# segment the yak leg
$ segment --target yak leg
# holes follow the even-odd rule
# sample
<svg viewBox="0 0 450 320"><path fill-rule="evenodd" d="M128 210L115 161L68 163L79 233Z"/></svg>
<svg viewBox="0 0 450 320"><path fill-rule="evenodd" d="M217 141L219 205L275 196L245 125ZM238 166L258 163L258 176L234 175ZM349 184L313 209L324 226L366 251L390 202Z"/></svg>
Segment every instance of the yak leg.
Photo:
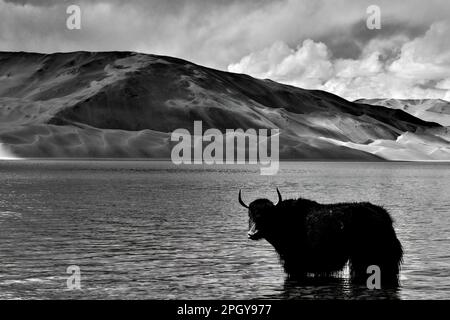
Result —
<svg viewBox="0 0 450 320"><path fill-rule="evenodd" d="M350 258L350 265L351 275L354 281L358 282L365 283L370 275L367 272L368 267L374 265L380 268L381 283L383 287L398 286L398 279L402 257L402 247L393 230L391 230L381 236L364 236L364 241L357 241L353 246Z"/></svg>

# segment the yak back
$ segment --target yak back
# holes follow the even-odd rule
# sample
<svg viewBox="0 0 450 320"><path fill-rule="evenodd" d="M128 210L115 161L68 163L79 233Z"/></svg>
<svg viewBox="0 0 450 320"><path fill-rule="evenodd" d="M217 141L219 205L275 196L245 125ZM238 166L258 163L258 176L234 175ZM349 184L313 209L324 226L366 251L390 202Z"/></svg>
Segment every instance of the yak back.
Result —
<svg viewBox="0 0 450 320"><path fill-rule="evenodd" d="M338 224L342 227L366 228L373 224L374 226L383 225L391 228L393 221L388 212L382 207L366 202L352 202L344 203L322 204L311 200L299 198L295 200L293 199L283 201L276 206L276 217L283 225L294 225L298 229L300 225L334 224Z"/></svg>
<svg viewBox="0 0 450 320"><path fill-rule="evenodd" d="M297 268L300 263L306 269L326 271L336 268L345 262L349 254L348 249L352 247L351 243L370 236L375 236L379 231L391 233L392 227L392 219L385 209L367 202L354 203L321 204L314 201L300 198L295 200L285 200L276 206L276 218L273 226L275 231L269 240L274 246L282 259L288 261L299 260L293 264Z"/></svg>

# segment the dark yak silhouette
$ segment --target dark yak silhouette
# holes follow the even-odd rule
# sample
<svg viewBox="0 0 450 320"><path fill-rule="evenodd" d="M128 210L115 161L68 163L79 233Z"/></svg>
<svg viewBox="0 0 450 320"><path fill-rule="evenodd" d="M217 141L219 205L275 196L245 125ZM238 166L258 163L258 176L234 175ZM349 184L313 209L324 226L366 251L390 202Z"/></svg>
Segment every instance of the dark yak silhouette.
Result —
<svg viewBox="0 0 450 320"><path fill-rule="evenodd" d="M283 200L278 188L277 191L279 200L276 205L266 199L260 199L253 201L248 207L243 201L239 190L239 203L249 210L249 226L248 237L253 240L266 239L276 250L287 274L289 279L305 279L308 275L321 276L333 276L340 272L348 261L352 280L360 282L365 281L371 275L367 273L368 266L375 265L380 268L381 281L383 285L397 285L400 266L402 262L403 250L394 230L392 219L387 211L381 207L367 202L357 203L322 204L309 200L300 198L296 200Z"/></svg>

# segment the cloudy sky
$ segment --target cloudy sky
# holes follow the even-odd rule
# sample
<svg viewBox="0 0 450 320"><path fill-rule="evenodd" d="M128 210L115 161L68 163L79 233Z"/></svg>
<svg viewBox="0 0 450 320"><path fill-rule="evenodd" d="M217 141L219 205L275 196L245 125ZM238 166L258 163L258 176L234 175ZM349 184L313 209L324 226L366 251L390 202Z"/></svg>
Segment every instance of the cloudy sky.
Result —
<svg viewBox="0 0 450 320"><path fill-rule="evenodd" d="M405 98L441 98L450 100L450 0L444 0L269 0L69 0L0 0L0 50L46 52L86 50L91 51L126 50L175 56L218 69L244 73L302 87L327 90L349 99L382 97ZM81 30L67 30L66 25L66 9L72 3L81 7ZM371 30L366 27L369 5L378 5L381 11L381 30Z"/></svg>

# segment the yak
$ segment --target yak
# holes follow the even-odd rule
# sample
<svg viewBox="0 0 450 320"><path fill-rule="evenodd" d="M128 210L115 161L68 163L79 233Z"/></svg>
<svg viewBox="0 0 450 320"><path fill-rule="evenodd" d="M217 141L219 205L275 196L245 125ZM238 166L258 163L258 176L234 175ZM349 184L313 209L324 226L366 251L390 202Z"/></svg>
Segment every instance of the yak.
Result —
<svg viewBox="0 0 450 320"><path fill-rule="evenodd" d="M239 204L248 209L249 221L248 237L252 240L266 239L276 250L286 273L289 279L304 279L311 276L326 276L331 277L340 273L348 262L351 279L356 282L364 282L368 277L368 267L374 265L380 268L381 284L398 286L398 279L403 253L402 246L396 235L391 217L385 209L370 202L325 204L303 198L283 200L280 192L277 187L278 203L274 204L266 199L258 199L246 205L239 190Z"/></svg>

